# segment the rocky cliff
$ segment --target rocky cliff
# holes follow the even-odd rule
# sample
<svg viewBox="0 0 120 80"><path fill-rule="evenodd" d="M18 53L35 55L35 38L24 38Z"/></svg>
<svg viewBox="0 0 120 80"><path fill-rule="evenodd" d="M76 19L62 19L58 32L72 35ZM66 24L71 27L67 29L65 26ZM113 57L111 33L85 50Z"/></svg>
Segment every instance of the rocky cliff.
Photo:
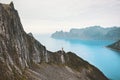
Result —
<svg viewBox="0 0 120 80"><path fill-rule="evenodd" d="M87 62L83 60L79 57L73 53L71 52L66 53L62 50L57 52L51 52L47 50L46 50L45 46L44 46L40 43L33 37L31 33L27 35L23 28L21 23L20 20L18 13L15 9L13 4L12 2L9 4L1 4L0 2L0 80L108 80L103 74L103 73L93 66L91 65Z"/></svg>
<svg viewBox="0 0 120 80"><path fill-rule="evenodd" d="M108 47L115 50L119 50L120 52L120 40L112 44L107 46Z"/></svg>

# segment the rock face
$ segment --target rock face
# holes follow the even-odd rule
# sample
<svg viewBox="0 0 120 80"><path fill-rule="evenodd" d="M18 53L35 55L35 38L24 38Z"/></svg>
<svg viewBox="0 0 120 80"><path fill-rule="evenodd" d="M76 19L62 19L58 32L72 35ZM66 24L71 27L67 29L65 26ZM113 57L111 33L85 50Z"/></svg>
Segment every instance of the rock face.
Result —
<svg viewBox="0 0 120 80"><path fill-rule="evenodd" d="M90 27L81 29L72 29L68 32L58 31L52 34L52 37L55 38L69 39L73 39L88 40L119 40L120 38L120 27L115 27L107 28L103 28L99 26L92 26L94 27Z"/></svg>
<svg viewBox="0 0 120 80"><path fill-rule="evenodd" d="M14 7L13 3L12 2L9 4L1 4L0 2L0 80L108 80L103 74L103 73L96 68L80 58L78 56L71 52L65 53L64 51L52 52L48 51L45 47L34 38L30 32L30 34L26 34L24 30L20 21L20 19L17 12Z"/></svg>
<svg viewBox="0 0 120 80"><path fill-rule="evenodd" d="M119 50L120 52L120 40L112 44L107 46L108 47L115 50Z"/></svg>

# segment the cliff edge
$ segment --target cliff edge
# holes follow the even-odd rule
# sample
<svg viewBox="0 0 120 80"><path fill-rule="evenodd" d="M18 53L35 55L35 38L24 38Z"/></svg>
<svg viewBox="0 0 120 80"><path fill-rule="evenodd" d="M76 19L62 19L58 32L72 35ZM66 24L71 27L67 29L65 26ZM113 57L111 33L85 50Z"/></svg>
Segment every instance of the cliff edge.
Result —
<svg viewBox="0 0 120 80"><path fill-rule="evenodd" d="M61 50L57 52L53 52L46 50L45 46L44 46L35 39L31 34L27 34L24 30L20 21L20 19L17 11L15 10L13 2L9 3L11 4L4 4L0 3L0 80L108 80L104 75L103 73L93 66L76 55L74 53L70 52L66 53L62 50Z"/></svg>

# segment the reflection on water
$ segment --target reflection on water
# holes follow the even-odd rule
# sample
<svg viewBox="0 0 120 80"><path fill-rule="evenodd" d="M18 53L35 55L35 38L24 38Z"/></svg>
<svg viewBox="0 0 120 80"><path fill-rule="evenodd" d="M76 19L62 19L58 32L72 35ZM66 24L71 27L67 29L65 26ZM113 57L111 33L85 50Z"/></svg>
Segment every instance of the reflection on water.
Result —
<svg viewBox="0 0 120 80"><path fill-rule="evenodd" d="M85 60L86 60L98 68L109 78L113 80L120 80L120 52L118 51L114 51L105 47L105 46L110 44L114 42L115 41L101 41L93 40L89 41L85 40L72 40L54 39L49 36L51 35L34 35L36 39L40 41L43 45L45 45L47 49L51 51L55 51L60 50L63 46L64 48L64 49L67 53L67 51L71 51L75 53L79 56L83 58Z"/></svg>

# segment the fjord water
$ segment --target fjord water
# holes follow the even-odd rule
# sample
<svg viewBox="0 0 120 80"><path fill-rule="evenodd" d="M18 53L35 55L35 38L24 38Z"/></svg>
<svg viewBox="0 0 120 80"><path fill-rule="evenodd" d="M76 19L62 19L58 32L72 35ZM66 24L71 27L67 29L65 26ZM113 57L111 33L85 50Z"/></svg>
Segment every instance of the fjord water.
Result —
<svg viewBox="0 0 120 80"><path fill-rule="evenodd" d="M66 52L71 51L75 53L79 56L83 58L83 59L87 61L98 68L111 80L120 80L120 52L118 51L114 51L110 49L105 47L106 46L113 43L114 42L116 41L112 41L102 40L103 41L97 40L90 40L92 41L84 40L70 40L58 39L54 39L49 36L51 35L42 35L34 34L34 36L40 43L41 41L41 44L45 45L48 50L52 51L56 51L61 50L62 46Z"/></svg>

